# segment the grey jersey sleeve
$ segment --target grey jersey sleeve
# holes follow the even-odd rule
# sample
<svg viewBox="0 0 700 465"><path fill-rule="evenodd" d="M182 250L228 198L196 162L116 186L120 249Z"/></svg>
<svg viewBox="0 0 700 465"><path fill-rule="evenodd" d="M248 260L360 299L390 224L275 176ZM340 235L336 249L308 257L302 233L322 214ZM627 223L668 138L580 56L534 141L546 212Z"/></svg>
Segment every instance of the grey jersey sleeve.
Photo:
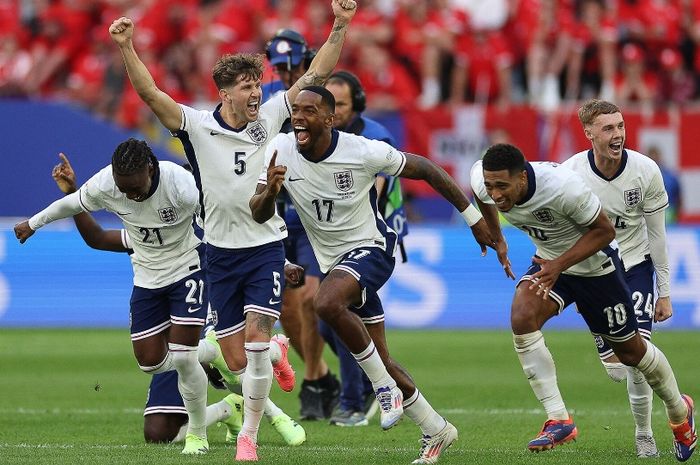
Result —
<svg viewBox="0 0 700 465"><path fill-rule="evenodd" d="M650 253L656 274L657 287L659 297L668 297L670 294L669 265L666 244L665 217L665 213L663 209L651 214L645 216L645 222L646 222Z"/></svg>

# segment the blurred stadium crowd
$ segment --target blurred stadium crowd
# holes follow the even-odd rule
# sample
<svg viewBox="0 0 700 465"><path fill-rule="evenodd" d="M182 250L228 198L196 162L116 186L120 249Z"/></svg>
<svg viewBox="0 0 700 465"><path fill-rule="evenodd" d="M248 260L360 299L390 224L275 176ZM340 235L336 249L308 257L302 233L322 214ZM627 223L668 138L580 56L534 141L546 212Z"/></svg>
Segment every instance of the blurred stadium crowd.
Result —
<svg viewBox="0 0 700 465"><path fill-rule="evenodd" d="M700 0L361 0L339 66L356 72L366 89L369 110L427 109L441 104L458 105L465 102L488 103L504 107L525 103L543 110L556 109L562 100L577 100L598 96L628 107L633 103L649 109L670 105L686 105L698 98L700 67ZM327 0L0 0L0 97L49 98L77 102L101 116L132 128L150 116L127 81L118 49L111 42L107 28L116 17L127 16L135 20L137 49L159 86L178 101L194 104L218 100L210 74L214 62L222 53L263 51L267 40L281 27L301 31L311 47L318 47L328 35L333 17ZM265 82L275 79L272 69L265 75Z"/></svg>

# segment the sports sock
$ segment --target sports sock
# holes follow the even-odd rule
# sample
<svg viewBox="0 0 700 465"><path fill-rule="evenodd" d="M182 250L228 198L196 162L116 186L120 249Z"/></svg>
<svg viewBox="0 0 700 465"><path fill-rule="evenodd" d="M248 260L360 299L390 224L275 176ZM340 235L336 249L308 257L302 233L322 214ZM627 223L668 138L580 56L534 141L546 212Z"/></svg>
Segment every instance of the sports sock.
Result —
<svg viewBox="0 0 700 465"><path fill-rule="evenodd" d="M245 347L247 365L245 373L242 377L242 383L244 402L244 420L241 432L257 442L257 434L260 422L271 387L273 374L269 351L270 342L246 342Z"/></svg>
<svg viewBox="0 0 700 465"><path fill-rule="evenodd" d="M412 395L403 401L404 413L419 426L423 434L429 436L433 436L441 431L447 424L446 420L436 412L420 392L417 387Z"/></svg>
<svg viewBox="0 0 700 465"><path fill-rule="evenodd" d="M222 400L206 407L206 425L210 426L217 422L224 420L230 416L232 412L231 405ZM187 433L188 424L186 424L181 427L176 436L172 441L174 443L183 441Z"/></svg>
<svg viewBox="0 0 700 465"><path fill-rule="evenodd" d="M284 413L272 400L268 397L265 404L264 415L270 420L275 417Z"/></svg>
<svg viewBox="0 0 700 465"><path fill-rule="evenodd" d="M667 413L670 422L675 425L683 423L687 417L687 406L682 398L672 369L668 361L662 351L657 348L649 341L645 341L647 350L636 368L643 374L648 384L664 403Z"/></svg>
<svg viewBox="0 0 700 465"><path fill-rule="evenodd" d="M151 374L157 374L166 372L174 369L172 354L169 350L164 359L158 364L154 366L149 366L139 365L140 369L146 373Z"/></svg>
<svg viewBox="0 0 700 465"><path fill-rule="evenodd" d="M569 416L558 388L555 365L550 352L546 346L541 331L537 331L521 335L513 335L515 349L524 372L530 383L532 389L538 399L542 404L547 414L549 419L560 420L567 420Z"/></svg>
<svg viewBox="0 0 700 465"><path fill-rule="evenodd" d="M367 375L372 384L375 391L379 388L387 386L391 388L396 386L395 380L390 376L377 351L373 341L370 341L369 346L358 354L353 354L358 363Z"/></svg>
<svg viewBox="0 0 700 465"><path fill-rule="evenodd" d="M651 418L653 395L653 391L646 381L643 374L637 369L633 367L627 367L627 388L629 399L631 409L635 423L635 436L652 436Z"/></svg>
<svg viewBox="0 0 700 465"><path fill-rule="evenodd" d="M279 362L282 357L282 352L280 347L278 343L273 341L270 341L269 348L269 354L270 360L273 366Z"/></svg>
<svg viewBox="0 0 700 465"><path fill-rule="evenodd" d="M205 339L200 339L197 352L198 356L198 361L201 363L211 363L215 359L218 354L218 351L214 344L209 341Z"/></svg>
<svg viewBox="0 0 700 465"><path fill-rule="evenodd" d="M178 374L178 387L188 414L188 432L202 438L206 438L206 411L207 389L207 378L205 373L197 358L197 347L187 346L179 344L169 343L169 350L173 355L173 364Z"/></svg>

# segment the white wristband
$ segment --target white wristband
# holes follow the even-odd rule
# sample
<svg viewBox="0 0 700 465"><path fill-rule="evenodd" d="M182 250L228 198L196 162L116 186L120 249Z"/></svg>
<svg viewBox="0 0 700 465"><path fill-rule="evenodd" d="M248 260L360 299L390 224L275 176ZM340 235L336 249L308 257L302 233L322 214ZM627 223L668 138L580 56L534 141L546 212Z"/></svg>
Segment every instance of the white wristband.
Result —
<svg viewBox="0 0 700 465"><path fill-rule="evenodd" d="M474 225L483 218L482 215L477 208L475 208L473 204L470 204L465 210L461 212L461 214L465 220L470 227Z"/></svg>

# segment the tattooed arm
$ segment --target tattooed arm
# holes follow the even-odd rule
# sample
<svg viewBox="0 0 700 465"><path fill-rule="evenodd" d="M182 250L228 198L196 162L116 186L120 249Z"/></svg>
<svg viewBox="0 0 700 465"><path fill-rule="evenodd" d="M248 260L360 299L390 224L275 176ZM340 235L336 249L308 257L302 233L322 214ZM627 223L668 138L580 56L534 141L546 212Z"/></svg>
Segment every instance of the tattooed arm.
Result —
<svg viewBox="0 0 700 465"><path fill-rule="evenodd" d="M299 92L305 87L316 85L322 85L332 72L338 61L345 38L348 26L357 9L356 4L354 0L332 0L332 7L335 19L330 36L322 46L311 63L309 68L306 72L287 92L287 96L290 103L293 103Z"/></svg>
<svg viewBox="0 0 700 465"><path fill-rule="evenodd" d="M455 207L465 218L471 215L464 213L475 209L471 205L466 195L453 178L438 165L424 157L405 152L406 163L399 176L412 179L424 180ZM469 223L475 238L482 250L482 255L486 255L486 247L495 248L496 242L487 224L477 211L477 217Z"/></svg>
<svg viewBox="0 0 700 465"><path fill-rule="evenodd" d="M468 198L452 177L439 166L430 160L424 157L415 154L405 153L406 159L406 164L399 176L407 178L425 181L440 194L460 211L464 211L470 204Z"/></svg>

